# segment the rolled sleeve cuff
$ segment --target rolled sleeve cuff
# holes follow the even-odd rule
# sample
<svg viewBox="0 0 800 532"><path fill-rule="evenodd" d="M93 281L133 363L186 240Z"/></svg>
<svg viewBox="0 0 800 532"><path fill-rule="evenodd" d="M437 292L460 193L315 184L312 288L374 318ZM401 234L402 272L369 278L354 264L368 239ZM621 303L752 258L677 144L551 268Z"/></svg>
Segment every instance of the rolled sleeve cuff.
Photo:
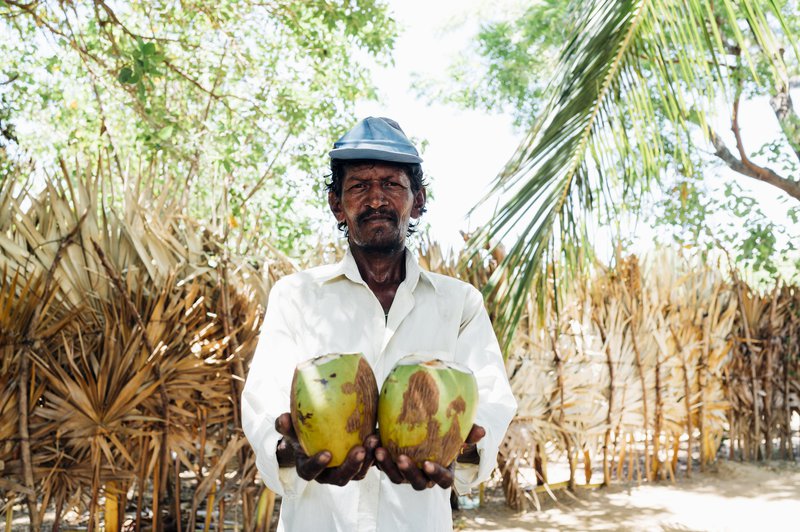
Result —
<svg viewBox="0 0 800 532"><path fill-rule="evenodd" d="M476 485L479 473L479 466L474 464L462 464L460 463L456 466L454 478L454 486L457 493L462 494L468 493L472 487Z"/></svg>
<svg viewBox="0 0 800 532"><path fill-rule="evenodd" d="M496 459L497 445L493 442L488 441L488 435L477 444L477 448L480 459L479 464L457 464L455 475L455 481L456 491L460 493L466 493L472 488L484 481L488 480L497 463Z"/></svg>
<svg viewBox="0 0 800 532"><path fill-rule="evenodd" d="M261 474L262 479L269 489L279 495L284 496L285 492L279 476L279 470L276 453L277 445L281 435L274 431L269 431L264 437L260 445L262 452L256 454L258 470Z"/></svg>
<svg viewBox="0 0 800 532"><path fill-rule="evenodd" d="M302 494L309 481L304 480L298 476L295 469L290 467L278 468L278 477L283 490L282 497L287 500L298 498Z"/></svg>

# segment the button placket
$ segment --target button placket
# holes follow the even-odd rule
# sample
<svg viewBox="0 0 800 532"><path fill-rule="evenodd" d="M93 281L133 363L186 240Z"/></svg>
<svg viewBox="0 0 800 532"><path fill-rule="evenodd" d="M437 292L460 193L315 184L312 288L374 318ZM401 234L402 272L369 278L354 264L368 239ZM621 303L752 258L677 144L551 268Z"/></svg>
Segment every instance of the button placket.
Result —
<svg viewBox="0 0 800 532"><path fill-rule="evenodd" d="M383 336L383 341L380 349L381 357L397 330L413 308L415 300L405 281L399 287L392 305L386 327Z"/></svg>

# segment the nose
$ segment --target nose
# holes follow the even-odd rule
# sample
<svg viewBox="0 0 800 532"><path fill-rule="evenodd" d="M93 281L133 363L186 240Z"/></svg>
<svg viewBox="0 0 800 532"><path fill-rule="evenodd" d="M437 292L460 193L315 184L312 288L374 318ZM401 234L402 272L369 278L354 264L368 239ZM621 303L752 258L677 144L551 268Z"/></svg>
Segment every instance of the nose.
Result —
<svg viewBox="0 0 800 532"><path fill-rule="evenodd" d="M380 184L369 186L367 201L367 204L374 209L375 209L387 204L387 202L384 189Z"/></svg>

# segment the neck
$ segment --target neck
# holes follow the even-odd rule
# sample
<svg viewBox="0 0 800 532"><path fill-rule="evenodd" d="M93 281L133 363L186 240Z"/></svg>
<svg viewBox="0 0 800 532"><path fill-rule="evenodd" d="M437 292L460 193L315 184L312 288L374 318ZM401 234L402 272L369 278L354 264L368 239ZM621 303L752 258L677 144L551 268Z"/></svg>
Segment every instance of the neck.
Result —
<svg viewBox="0 0 800 532"><path fill-rule="evenodd" d="M405 245L393 249L385 249L375 250L358 246L350 242L349 247L362 278L370 287L398 285L405 279Z"/></svg>

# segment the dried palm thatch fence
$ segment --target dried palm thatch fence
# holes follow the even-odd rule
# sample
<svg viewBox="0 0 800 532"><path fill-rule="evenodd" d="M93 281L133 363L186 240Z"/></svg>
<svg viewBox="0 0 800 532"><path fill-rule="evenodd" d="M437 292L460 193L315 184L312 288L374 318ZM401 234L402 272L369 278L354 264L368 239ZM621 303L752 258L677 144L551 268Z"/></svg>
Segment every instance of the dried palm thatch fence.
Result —
<svg viewBox="0 0 800 532"><path fill-rule="evenodd" d="M538 491L553 494L547 472L547 463L566 456L568 480L559 484L575 490L580 463L587 486L595 474L601 477L599 486L616 480L675 479L680 467L688 477L697 463L702 470L716 459L723 437L730 438L729 458L756 459L773 457L776 439L780 458L793 458L790 418L800 395L800 288L784 286L762 296L734 277L731 283L718 269L664 250L642 268L634 255L621 261L615 270L598 271L593 279L578 281L557 309L549 308L542 324L526 319L520 326L506 362L519 409L506 436L499 459L507 503L514 508L539 507ZM487 262L468 268L466 279L481 287L501 257L489 257ZM427 266L457 272L435 246L428 253ZM530 316L536 303L532 297Z"/></svg>
<svg viewBox="0 0 800 532"><path fill-rule="evenodd" d="M737 456L750 460L765 459L791 457L795 454L790 427L792 412L800 411L800 298L800 288L777 285L771 293L760 295L739 281L734 288L738 297L739 315L735 328L735 347L730 365L728 380L730 384L730 432L732 443L729 449L731 459ZM776 449L771 443L776 440L778 444Z"/></svg>
<svg viewBox="0 0 800 532"><path fill-rule="evenodd" d="M271 513L269 492L257 484L254 458L242 434L238 417L240 389L257 337L262 304L273 281L294 268L276 256L259 269L240 257L231 257L218 238L169 202L171 196L151 197L151 182L130 186L118 197L106 197L98 170L77 175L62 165L63 175L35 194L7 179L0 184L0 499L8 519L14 504L24 501L34 530L49 508L57 526L66 507L88 512L88 529L119 530L127 496L137 509L131 528L194 530L199 508L206 510L204 527L220 529L234 511L243 530L264 529ZM784 286L762 296L739 281L727 282L718 271L665 253L642 269L634 256L574 288L557 313L551 308L542 327L530 319L522 322L508 359L509 374L520 406L500 453L501 472L508 503L519 508L538 503L537 490L550 490L547 464L565 455L569 466L568 486L575 488L580 463L586 484L591 482L595 463L605 485L616 479L675 479L680 464L691 475L695 455L701 468L716 458L721 438L729 436L731 459L794 455L788 419L798 407L798 343L800 339L800 290ZM490 257L462 270L434 244L422 245L421 263L430 270L462 277L482 287L502 257Z"/></svg>
<svg viewBox="0 0 800 532"><path fill-rule="evenodd" d="M225 521L225 500L237 500L238 520L246 531L265 524L256 520L259 502L262 517L269 494L256 484L254 459L239 426L239 396L249 357L254 349L265 296L272 280L290 266L276 261L260 272L243 259L230 257L218 238L198 223L183 216L167 195L152 198L150 182L129 183L120 197L109 196L101 165L93 171L71 173L62 163L63 176L47 179L45 189L35 194L6 175L0 186L0 498L9 525L13 504L25 501L32 529L37 530L47 509L53 510L56 529L66 508L89 510L88 530L96 528L102 513L105 530L119 530L128 495L137 510L133 526L160 530L166 527L181 530L181 519L193 531L198 507L207 508L205 528ZM218 522L210 523L213 508Z"/></svg>

